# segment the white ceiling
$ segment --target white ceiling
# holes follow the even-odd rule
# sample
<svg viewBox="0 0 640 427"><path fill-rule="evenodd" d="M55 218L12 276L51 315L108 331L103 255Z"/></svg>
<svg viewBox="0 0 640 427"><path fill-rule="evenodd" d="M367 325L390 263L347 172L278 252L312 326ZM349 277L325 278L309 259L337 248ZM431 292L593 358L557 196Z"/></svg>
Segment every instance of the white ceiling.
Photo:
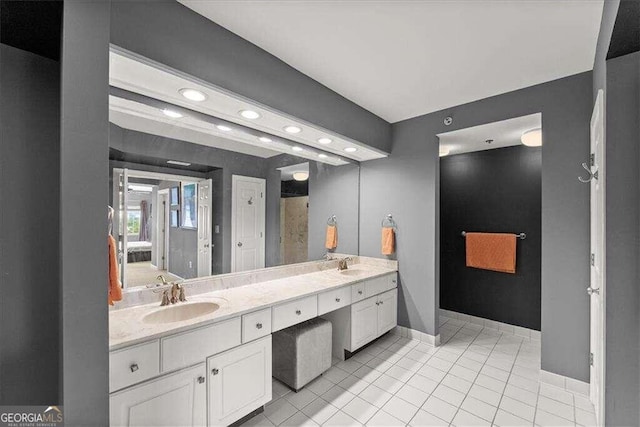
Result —
<svg viewBox="0 0 640 427"><path fill-rule="evenodd" d="M403 1L309 0L305 1L177 0L188 7L271 53L305 74L390 122L394 122L552 80L592 69L604 0L513 0Z"/></svg>
<svg viewBox="0 0 640 427"><path fill-rule="evenodd" d="M281 181L288 181L293 179L293 174L296 172L304 172L309 173L309 163L308 162L304 163L278 168L281 172Z"/></svg>
<svg viewBox="0 0 640 427"><path fill-rule="evenodd" d="M529 130L542 128L541 113L538 113L529 115L501 121L458 130L450 132L439 134L440 147L449 149L449 155L459 154L478 151L501 148L512 146L521 145L521 135ZM490 139L494 141L489 144L486 141Z"/></svg>

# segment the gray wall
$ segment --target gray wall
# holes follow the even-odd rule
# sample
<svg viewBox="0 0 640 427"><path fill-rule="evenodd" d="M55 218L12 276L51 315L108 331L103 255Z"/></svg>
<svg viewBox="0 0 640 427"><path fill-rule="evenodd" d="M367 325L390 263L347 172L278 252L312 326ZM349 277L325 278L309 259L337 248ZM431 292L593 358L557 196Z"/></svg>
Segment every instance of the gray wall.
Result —
<svg viewBox="0 0 640 427"><path fill-rule="evenodd" d="M338 246L333 252L347 254L359 254L358 242L359 230L359 166L354 164L345 165L336 167L320 163L311 162L309 169L309 201L308 256L310 260L317 260L322 258L327 251L325 243L327 220L331 215L336 215L338 234Z"/></svg>
<svg viewBox="0 0 640 427"><path fill-rule="evenodd" d="M61 104L60 197L60 261L61 273L62 387L66 426L108 426L108 328L107 295L108 255L106 237L108 186L108 63L110 4L108 0L90 1L64 1L61 67Z"/></svg>
<svg viewBox="0 0 640 427"><path fill-rule="evenodd" d="M606 192L606 371L605 379L606 397L605 416L607 425L640 425L638 406L640 399L639 333L640 307L640 275L638 270L640 262L640 174L638 166L640 162L640 52L608 60L606 68L607 80L606 174L605 178Z"/></svg>
<svg viewBox="0 0 640 427"><path fill-rule="evenodd" d="M399 324L433 334L437 332L438 271L439 255L438 215L439 183L438 139L436 134L534 113L542 112L544 146L542 154L542 369L588 382L589 324L589 301L584 289L589 280L588 256L589 252L589 188L577 181L581 163L588 158L592 76L590 72L577 75L470 103L394 124L392 153L388 159L366 162L361 165L361 179L360 254L380 257L380 221L384 214L392 213L399 226L397 247L400 283ZM451 126L444 126L443 118L450 115L455 120Z"/></svg>
<svg viewBox="0 0 640 427"><path fill-rule="evenodd" d="M58 388L60 360L59 305L59 206L60 138L59 89L60 63L23 50L0 44L0 142L0 281L0 338L0 405L45 405L62 403Z"/></svg>
<svg viewBox="0 0 640 427"><path fill-rule="evenodd" d="M258 47L173 0L150 1L113 1L111 13L111 43L273 108L363 142L387 152L391 146L390 126L387 122L329 89Z"/></svg>

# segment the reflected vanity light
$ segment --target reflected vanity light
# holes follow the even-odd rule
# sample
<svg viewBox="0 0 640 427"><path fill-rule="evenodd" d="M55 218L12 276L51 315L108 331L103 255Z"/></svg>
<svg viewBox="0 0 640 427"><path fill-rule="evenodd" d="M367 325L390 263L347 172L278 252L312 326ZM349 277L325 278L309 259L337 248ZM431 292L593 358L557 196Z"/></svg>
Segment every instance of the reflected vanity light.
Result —
<svg viewBox="0 0 640 427"><path fill-rule="evenodd" d="M332 139L326 137L322 137L317 140L318 143L323 144L330 144L332 141Z"/></svg>
<svg viewBox="0 0 640 427"><path fill-rule="evenodd" d="M185 98L189 100L197 102L201 102L207 99L207 96L202 92L198 90L194 89L186 88L184 88L179 90L180 94Z"/></svg>
<svg viewBox="0 0 640 427"><path fill-rule="evenodd" d="M524 132L521 137L521 141L523 145L531 147L538 147L542 145L542 130L538 128L539 129L534 129Z"/></svg>
<svg viewBox="0 0 640 427"><path fill-rule="evenodd" d="M232 129L229 127L225 125L216 125L216 128L221 131L226 132L230 132Z"/></svg>
<svg viewBox="0 0 640 427"><path fill-rule="evenodd" d="M303 151L303 148L297 146L293 146L291 149L294 151L299 152Z"/></svg>
<svg viewBox="0 0 640 427"><path fill-rule="evenodd" d="M238 113L244 118L252 120L260 118L261 116L258 112L251 110L243 110Z"/></svg>
<svg viewBox="0 0 640 427"><path fill-rule="evenodd" d="M348 147L344 149L345 152L352 153L357 151L357 148L353 147Z"/></svg>
<svg viewBox="0 0 640 427"><path fill-rule="evenodd" d="M293 179L297 181L305 181L308 179L309 175L309 173L307 172L301 171L299 172L294 172L292 176L293 176Z"/></svg>
<svg viewBox="0 0 640 427"><path fill-rule="evenodd" d="M267 137L260 137L257 139L261 142L265 143L269 143L273 142L272 139L271 139Z"/></svg>
<svg viewBox="0 0 640 427"><path fill-rule="evenodd" d="M324 154L320 153L322 154L318 154L318 157L324 159L328 158L328 155Z"/></svg>
<svg viewBox="0 0 640 427"><path fill-rule="evenodd" d="M173 118L182 118L183 116L182 114L174 110L168 109L163 109L162 112L167 116Z"/></svg>
<svg viewBox="0 0 640 427"><path fill-rule="evenodd" d="M153 188L150 186L144 185L140 185L130 184L127 188L131 191L140 192L144 192L148 193L152 192Z"/></svg>
<svg viewBox="0 0 640 427"><path fill-rule="evenodd" d="M301 132L303 130L299 127L290 125L283 128L285 132L292 134L296 134Z"/></svg>
<svg viewBox="0 0 640 427"><path fill-rule="evenodd" d="M167 163L170 164L182 166L190 166L191 164L191 163L179 161L173 160L168 160Z"/></svg>

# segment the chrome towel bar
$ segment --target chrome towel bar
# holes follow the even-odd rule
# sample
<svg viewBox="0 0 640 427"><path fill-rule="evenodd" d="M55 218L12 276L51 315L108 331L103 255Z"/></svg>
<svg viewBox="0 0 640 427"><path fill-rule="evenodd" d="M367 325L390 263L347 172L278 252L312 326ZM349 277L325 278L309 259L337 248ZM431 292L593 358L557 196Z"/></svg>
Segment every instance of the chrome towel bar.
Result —
<svg viewBox="0 0 640 427"><path fill-rule="evenodd" d="M516 234L516 237L522 240L526 239L526 233L523 232L521 233ZM466 231L462 231L461 234L462 237L465 237L466 235Z"/></svg>

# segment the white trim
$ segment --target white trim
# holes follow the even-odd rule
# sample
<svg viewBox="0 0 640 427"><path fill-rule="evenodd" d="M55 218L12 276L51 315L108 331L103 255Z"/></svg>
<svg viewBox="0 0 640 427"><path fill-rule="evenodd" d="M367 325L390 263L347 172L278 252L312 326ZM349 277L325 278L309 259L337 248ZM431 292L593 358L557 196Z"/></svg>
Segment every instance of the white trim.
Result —
<svg viewBox="0 0 640 427"><path fill-rule="evenodd" d="M390 332L396 335L400 335L401 337L418 340L426 343L436 347L440 345L440 335L430 335L417 330L401 326L397 326Z"/></svg>
<svg viewBox="0 0 640 427"><path fill-rule="evenodd" d="M534 341L541 341L541 332L539 331L509 324L495 321L474 316L443 309L439 309L439 315L444 317L461 320L461 321L468 322L505 333L522 337Z"/></svg>
<svg viewBox="0 0 640 427"><path fill-rule="evenodd" d="M261 240L262 242L260 254L260 261L261 267L257 268L264 268L266 258L265 254L266 248L266 231L265 227L266 221L266 179L237 175L232 175L232 188L231 211L231 273L237 272L236 270L235 261L236 229L235 224L236 189L238 180L254 182L260 184L261 198L260 197L261 203L260 229L262 236Z"/></svg>
<svg viewBox="0 0 640 427"><path fill-rule="evenodd" d="M564 389L565 390L570 392L580 394L589 397L590 387L590 383L582 381L543 370L540 370L540 382Z"/></svg>

